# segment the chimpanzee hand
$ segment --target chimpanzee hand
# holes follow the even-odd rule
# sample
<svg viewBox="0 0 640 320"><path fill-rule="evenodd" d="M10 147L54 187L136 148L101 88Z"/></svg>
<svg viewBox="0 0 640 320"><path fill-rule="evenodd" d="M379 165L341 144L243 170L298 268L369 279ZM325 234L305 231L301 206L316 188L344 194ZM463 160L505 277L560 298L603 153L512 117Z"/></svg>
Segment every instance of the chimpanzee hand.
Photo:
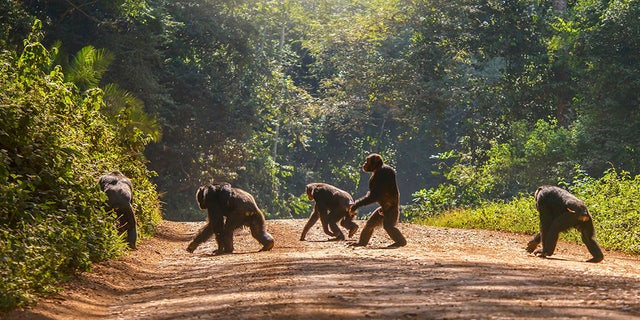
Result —
<svg viewBox="0 0 640 320"><path fill-rule="evenodd" d="M197 247L198 245L192 242L193 243L190 243L186 249L189 253L193 253Z"/></svg>
<svg viewBox="0 0 640 320"><path fill-rule="evenodd" d="M535 251L539 244L539 242L532 240L527 243L526 251L529 253L531 253Z"/></svg>

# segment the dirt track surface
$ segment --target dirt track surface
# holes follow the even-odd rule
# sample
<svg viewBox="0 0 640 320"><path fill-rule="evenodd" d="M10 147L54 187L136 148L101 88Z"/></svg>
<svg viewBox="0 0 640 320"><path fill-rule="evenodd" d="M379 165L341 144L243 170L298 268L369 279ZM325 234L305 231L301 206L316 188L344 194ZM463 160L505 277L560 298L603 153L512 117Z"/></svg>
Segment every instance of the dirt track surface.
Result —
<svg viewBox="0 0 640 320"><path fill-rule="evenodd" d="M236 233L236 253L213 257L214 240L203 244L192 255L185 251L186 246L202 223L163 222L156 237L142 241L139 249L120 259L95 265L92 271L65 285L65 291L27 310L17 310L3 317L9 319L541 319L625 319L640 318L640 258L606 251L605 260L597 265L583 262L590 257L584 246L561 243L552 259L535 258L523 252L528 236L488 231L450 229L401 224L400 228L410 243L400 249L384 249L391 241L382 229L376 230L369 247L348 247L352 241L327 242L327 237L315 226L304 241L298 241L305 220L268 220L268 230L277 241L271 252L257 252L260 246L245 229Z"/></svg>

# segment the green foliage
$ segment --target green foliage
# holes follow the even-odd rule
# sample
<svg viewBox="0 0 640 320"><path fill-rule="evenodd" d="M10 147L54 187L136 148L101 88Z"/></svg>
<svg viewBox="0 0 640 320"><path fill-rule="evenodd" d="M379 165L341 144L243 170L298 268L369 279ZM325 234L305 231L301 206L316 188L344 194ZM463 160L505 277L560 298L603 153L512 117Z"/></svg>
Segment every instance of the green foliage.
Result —
<svg viewBox="0 0 640 320"><path fill-rule="evenodd" d="M99 188L97 178L105 172L117 169L128 175L134 183L134 204L142 236L153 234L155 224L161 219L155 186L149 181L150 173L146 170L142 156L131 151L118 137L118 130L99 111L105 104L102 90L94 88L81 92L74 84L67 82L59 66L50 69L51 55L39 41L37 29L26 42L25 49L19 57L4 51L0 57L0 259L0 276L4 279L0 284L0 309L6 309L32 301L35 295L54 291L56 283L79 270L87 270L92 262L110 258L122 253L126 246L115 228L116 224L114 215L104 211L105 196Z"/></svg>
<svg viewBox="0 0 640 320"><path fill-rule="evenodd" d="M594 179L582 174L577 175L571 184L566 185L576 196L584 200L594 221L597 240L604 248L623 251L636 254L640 253L640 221L640 175L631 178L627 172L620 172L610 169L599 179ZM488 229L530 234L537 233L539 221L532 194L522 194L508 202L502 201L486 202L475 208L458 208L440 212L440 214L414 220L419 223L447 227ZM562 235L562 239L569 241L581 242L579 231L572 230Z"/></svg>
<svg viewBox="0 0 640 320"><path fill-rule="evenodd" d="M197 210L193 195L198 185L214 180L225 180L252 193L270 217L298 216L298 196L308 182L328 182L359 196L365 192L367 174L361 173L360 164L367 152L380 152L397 170L403 204L410 202L413 193L417 201L405 211L409 218L421 219L460 206L477 207L488 201L507 201L542 184L575 184L574 175L598 178L611 166L629 171L632 176L640 173L640 114L637 96L640 86L638 0L595 1L573 0L563 12L552 10L552 1L385 1L345 0L313 1L198 1L97 0L83 6L81 12L60 2L48 2L42 6L28 2L9 1L0 5L2 43L9 48L23 48L24 23L42 16L48 47L60 39L58 56L75 51L104 90L89 89L79 95L105 95L99 108L133 162L145 160L138 154L145 149L171 220L202 220L205 212ZM104 74L99 67L110 54L114 59ZM61 70L68 77L77 64L72 61ZM51 68L51 60L33 62Z"/></svg>
<svg viewBox="0 0 640 320"><path fill-rule="evenodd" d="M437 215L417 220L414 220L418 223L430 225L460 228L470 228L498 230L532 234L538 231L538 217L532 195L521 195L508 202L502 201L490 202L486 202L475 208L468 208L460 207L445 211L442 211Z"/></svg>
<svg viewBox="0 0 640 320"><path fill-rule="evenodd" d="M453 152L440 154L440 159L444 161L455 157L456 163L445 172L445 177L451 182L429 189L423 189L413 194L413 199L419 210L406 212L409 218L419 218L461 206L476 206L488 199L509 199L515 196L514 192L521 190L531 191L542 184L554 184L571 179L579 168L572 158L576 151L573 141L575 141L570 130L559 126L553 121L549 122L540 120L530 129L524 121L514 123L511 128L511 140L504 143L496 143L486 152L487 160L479 165L474 164L469 155L457 155Z"/></svg>
<svg viewBox="0 0 640 320"><path fill-rule="evenodd" d="M304 193L298 197L293 196L288 200L289 206L291 209L291 218L297 219L302 218L307 218L313 210L313 202L308 199L306 193Z"/></svg>
<svg viewBox="0 0 640 320"><path fill-rule="evenodd" d="M569 187L576 195L585 200L590 212L593 216L598 232L598 240L604 247L636 253L640 253L640 204L640 174L632 178L628 172L608 169L600 179L584 177ZM579 236L574 239L579 240Z"/></svg>
<svg viewBox="0 0 640 320"><path fill-rule="evenodd" d="M456 191L456 187L450 184L441 184L436 187L429 189L422 189L412 194L413 200L415 204L408 206L404 206L403 211L404 215L414 221L418 221L438 215L442 212L453 210L461 205L457 200L458 193Z"/></svg>

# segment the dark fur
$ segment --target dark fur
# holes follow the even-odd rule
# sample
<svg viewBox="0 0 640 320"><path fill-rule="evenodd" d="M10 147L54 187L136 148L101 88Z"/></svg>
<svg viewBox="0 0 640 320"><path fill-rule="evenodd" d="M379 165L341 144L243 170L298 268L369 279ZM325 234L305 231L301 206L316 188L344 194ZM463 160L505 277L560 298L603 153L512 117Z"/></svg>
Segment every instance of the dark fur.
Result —
<svg viewBox="0 0 640 320"><path fill-rule="evenodd" d="M397 227L400 212L399 207L399 198L400 196L396 180L396 173L394 169L384 163L382 157L378 154L372 154L367 156L363 165L364 172L372 172L369 182L369 192L364 196L356 201L350 210L354 211L361 207L377 202L380 206L369 218L361 233L359 241L356 245L363 246L367 245L375 229L382 225L385 230L394 242L388 247L400 247L406 245L406 239Z"/></svg>
<svg viewBox="0 0 640 320"><path fill-rule="evenodd" d="M314 210L311 214L307 223L303 229L300 241L305 240L306 235L310 228L320 219L325 233L336 238L331 240L344 240L345 236L338 227L338 220L345 229L349 230L349 237L353 236L358 229L358 225L352 221L352 216L350 212L349 207L354 203L352 197L349 193L329 184L323 183L311 183L306 186L306 192L309 200L315 200Z"/></svg>
<svg viewBox="0 0 640 320"><path fill-rule="evenodd" d="M110 210L113 209L117 214L119 222L118 231L122 233L126 230L127 232L127 240L130 248L134 249L136 248L137 236L136 219L132 205L133 196L132 189L132 184L128 178L118 171L114 171L100 177L98 183L107 196L107 204Z"/></svg>
<svg viewBox="0 0 640 320"><path fill-rule="evenodd" d="M533 237L527 244L527 252L534 252L537 256L544 257L553 255L557 242L560 233L574 227L580 231L582 240L585 244L592 255L592 259L587 260L587 262L598 262L602 261L604 257L601 249L595 239L595 232L592 219L584 202L580 200L566 190L553 186L541 186L535 191L536 209L538 210L540 219L540 232ZM536 249L542 241L542 249Z"/></svg>
<svg viewBox="0 0 640 320"><path fill-rule="evenodd" d="M206 241L215 234L218 248L215 252L217 254L232 253L234 251L233 238L234 231L239 228L246 226L250 229L252 236L264 246L259 251L267 251L272 249L274 245L274 238L265 230L265 217L257 205L252 195L241 189L232 187L227 183L218 183L200 187L196 193L196 197L200 209L208 209L208 222L197 234L193 240L188 246L187 251L192 252L202 243Z"/></svg>

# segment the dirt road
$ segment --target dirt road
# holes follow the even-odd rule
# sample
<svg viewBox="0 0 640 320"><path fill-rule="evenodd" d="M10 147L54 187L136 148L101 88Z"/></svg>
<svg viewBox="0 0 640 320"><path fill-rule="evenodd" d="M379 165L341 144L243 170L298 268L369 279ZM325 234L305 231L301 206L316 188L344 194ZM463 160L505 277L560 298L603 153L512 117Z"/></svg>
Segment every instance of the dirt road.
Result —
<svg viewBox="0 0 640 320"><path fill-rule="evenodd" d="M605 261L599 264L583 263L590 256L583 246L561 243L553 259L535 258L523 252L528 236L488 231L448 229L402 224L401 228L410 245L399 249L383 249L390 241L383 230L377 230L369 247L348 247L346 242L328 242L317 226L308 234L307 241L298 241L304 220L268 220L268 228L277 241L271 252L256 252L260 246L245 229L236 233L236 252L230 255L212 256L214 241L206 242L191 255L184 250L201 223L162 222L156 238L143 241L138 250L118 260L95 265L92 271L67 284L64 292L27 310L17 310L4 317L8 319L537 319L625 319L640 318L640 258L605 251Z"/></svg>

